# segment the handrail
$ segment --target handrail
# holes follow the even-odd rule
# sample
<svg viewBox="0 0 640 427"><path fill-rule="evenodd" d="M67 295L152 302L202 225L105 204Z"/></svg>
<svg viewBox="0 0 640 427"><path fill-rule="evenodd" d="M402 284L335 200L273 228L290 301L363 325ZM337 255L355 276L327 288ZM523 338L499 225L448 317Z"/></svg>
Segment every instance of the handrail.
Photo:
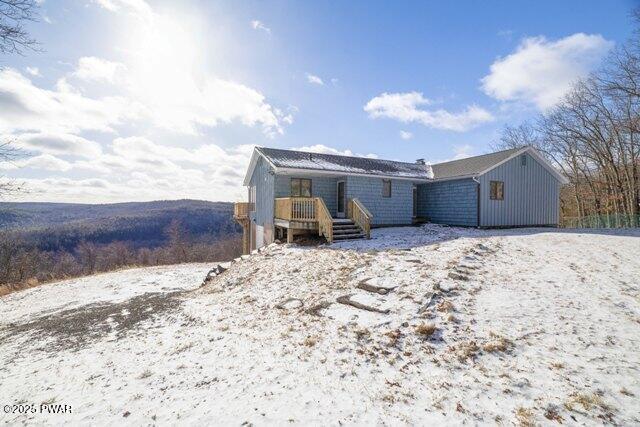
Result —
<svg viewBox="0 0 640 427"><path fill-rule="evenodd" d="M373 217L367 208L356 198L351 198L353 199L349 199L348 206L348 214L349 218L363 230L367 238L370 239L370 227L371 221Z"/></svg>
<svg viewBox="0 0 640 427"><path fill-rule="evenodd" d="M331 214L322 198L318 197L315 198L316 202L316 210L318 225L319 234L324 235L329 244L333 242L333 220Z"/></svg>

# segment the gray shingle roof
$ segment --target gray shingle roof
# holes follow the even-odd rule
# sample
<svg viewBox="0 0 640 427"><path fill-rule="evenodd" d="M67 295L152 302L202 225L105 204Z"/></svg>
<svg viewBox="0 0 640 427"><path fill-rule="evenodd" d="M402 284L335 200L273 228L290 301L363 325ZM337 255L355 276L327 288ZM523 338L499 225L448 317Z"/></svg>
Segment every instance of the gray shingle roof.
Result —
<svg viewBox="0 0 640 427"><path fill-rule="evenodd" d="M429 179L444 179L476 175L505 160L522 148L517 148L451 161L430 165L425 165L387 160L316 153L261 147L255 148L270 161L276 168L285 168L323 171L372 175L379 175L402 178Z"/></svg>
<svg viewBox="0 0 640 427"><path fill-rule="evenodd" d="M463 159L434 164L432 166L435 179L441 179L462 176L476 175L507 159L522 148L515 148Z"/></svg>
<svg viewBox="0 0 640 427"><path fill-rule="evenodd" d="M368 158L305 152L261 147L255 148L278 168L289 168L372 175L379 175L402 178L428 179L432 176L429 166L420 164Z"/></svg>

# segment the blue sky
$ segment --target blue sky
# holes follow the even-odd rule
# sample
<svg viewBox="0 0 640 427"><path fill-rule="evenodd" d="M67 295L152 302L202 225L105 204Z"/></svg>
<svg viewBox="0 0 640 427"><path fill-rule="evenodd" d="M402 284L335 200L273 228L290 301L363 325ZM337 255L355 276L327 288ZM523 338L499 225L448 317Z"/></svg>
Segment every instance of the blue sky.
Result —
<svg viewBox="0 0 640 427"><path fill-rule="evenodd" d="M30 156L3 167L2 173L24 182L29 190L20 200L96 202L189 198L234 201L246 196L241 181L253 145L373 156L408 161L423 158L435 162L488 152L505 124L517 124L553 107L574 80L598 67L608 51L632 36L629 14L636 1L440 2L333 2L245 1L241 2L113 0L43 1L40 21L28 27L45 51L3 57L0 78L0 134L22 148Z"/></svg>

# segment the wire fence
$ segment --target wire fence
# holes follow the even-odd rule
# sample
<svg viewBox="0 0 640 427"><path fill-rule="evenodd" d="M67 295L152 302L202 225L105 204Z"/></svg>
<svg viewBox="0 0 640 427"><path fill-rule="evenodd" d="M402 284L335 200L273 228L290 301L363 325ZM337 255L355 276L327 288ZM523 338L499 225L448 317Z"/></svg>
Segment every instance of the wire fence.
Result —
<svg viewBox="0 0 640 427"><path fill-rule="evenodd" d="M564 217L561 221L561 227L566 228L625 228L640 227L640 215L612 214L603 214L601 215L592 215L584 217Z"/></svg>

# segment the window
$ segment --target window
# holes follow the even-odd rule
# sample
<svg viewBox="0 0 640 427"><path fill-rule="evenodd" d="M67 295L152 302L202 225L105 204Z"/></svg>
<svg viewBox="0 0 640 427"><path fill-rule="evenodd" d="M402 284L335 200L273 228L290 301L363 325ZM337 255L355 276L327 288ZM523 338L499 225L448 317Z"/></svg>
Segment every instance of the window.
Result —
<svg viewBox="0 0 640 427"><path fill-rule="evenodd" d="M291 197L311 197L312 191L311 179L291 178Z"/></svg>
<svg viewBox="0 0 640 427"><path fill-rule="evenodd" d="M382 197L389 198L390 198L392 193L391 186L391 180L383 180L383 186Z"/></svg>
<svg viewBox="0 0 640 427"><path fill-rule="evenodd" d="M500 181L490 181L490 199L493 200L503 200L504 198L504 182Z"/></svg>
<svg viewBox="0 0 640 427"><path fill-rule="evenodd" d="M526 154L522 154L524 155L521 155L521 166L526 166L527 164L527 158Z"/></svg>

